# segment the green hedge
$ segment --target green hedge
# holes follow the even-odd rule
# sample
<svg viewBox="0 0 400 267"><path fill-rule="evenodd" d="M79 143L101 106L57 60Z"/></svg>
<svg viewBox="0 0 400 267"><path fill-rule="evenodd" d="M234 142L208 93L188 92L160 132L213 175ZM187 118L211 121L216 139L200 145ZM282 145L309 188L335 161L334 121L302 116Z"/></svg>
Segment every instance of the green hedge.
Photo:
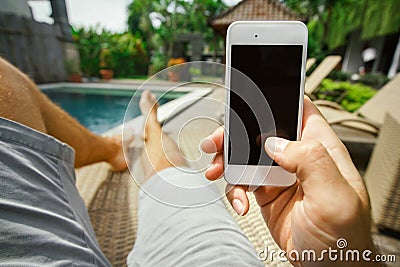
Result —
<svg viewBox="0 0 400 267"><path fill-rule="evenodd" d="M347 110L351 112L355 111L360 107L367 101L376 94L377 91L373 88L369 86L359 83L353 84L349 82L336 82L330 79L324 79L318 92L317 93L317 98L324 99L332 101L336 101L341 95L345 95L342 99L339 104L343 106Z"/></svg>
<svg viewBox="0 0 400 267"><path fill-rule="evenodd" d="M149 62L149 57L146 52L145 45L141 38L134 36L129 33L116 34L103 30L99 30L95 28L84 29L86 28L80 28L76 31L75 36L76 41L80 54L81 64L81 68L85 76L90 77L98 77L100 68L104 68L113 69L115 77L125 77L141 75L147 75L147 70Z"/></svg>
<svg viewBox="0 0 400 267"><path fill-rule="evenodd" d="M380 73L367 73L361 76L360 77L359 82L373 87L377 89L381 88L384 85L389 81L389 78L387 76Z"/></svg>

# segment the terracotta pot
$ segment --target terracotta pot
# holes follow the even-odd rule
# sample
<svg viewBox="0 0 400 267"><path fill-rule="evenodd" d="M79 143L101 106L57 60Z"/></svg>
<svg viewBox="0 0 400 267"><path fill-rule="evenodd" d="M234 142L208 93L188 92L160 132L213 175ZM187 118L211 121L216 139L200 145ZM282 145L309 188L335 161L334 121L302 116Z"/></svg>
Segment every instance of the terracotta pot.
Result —
<svg viewBox="0 0 400 267"><path fill-rule="evenodd" d="M82 75L78 73L71 73L69 76L69 81L72 82L77 83L81 83L82 81Z"/></svg>
<svg viewBox="0 0 400 267"><path fill-rule="evenodd" d="M168 75L169 81L174 82L176 82L180 81L180 74L181 73L177 72L168 71Z"/></svg>
<svg viewBox="0 0 400 267"><path fill-rule="evenodd" d="M114 74L113 70L107 69L101 69L99 72L103 80L108 80L112 79Z"/></svg>

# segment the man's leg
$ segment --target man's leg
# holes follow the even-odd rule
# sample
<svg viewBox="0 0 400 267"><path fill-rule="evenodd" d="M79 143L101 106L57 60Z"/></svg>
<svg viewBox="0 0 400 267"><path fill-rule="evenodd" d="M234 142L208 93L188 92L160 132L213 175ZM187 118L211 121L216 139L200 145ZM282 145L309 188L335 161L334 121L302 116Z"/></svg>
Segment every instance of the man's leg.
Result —
<svg viewBox="0 0 400 267"><path fill-rule="evenodd" d="M128 266L258 266L262 266L253 247L219 199L220 195L214 186L207 181L202 173L196 173L185 167L185 161L175 143L170 139L162 135L161 127L156 120L156 108L150 109L155 103L155 97L144 91L140 104L143 116L147 117L145 129L145 148L142 157L142 162L147 180L142 186L143 193L139 196L138 230L134 248L128 258Z"/></svg>
<svg viewBox="0 0 400 267"><path fill-rule="evenodd" d="M154 95L148 91L144 91L139 103L142 114L145 118L144 140L145 144L142 154L141 159L145 177L143 178L147 179L164 169L176 166L186 166L185 160L182 156L178 147L173 140L163 133L160 125L157 120L157 112L158 104Z"/></svg>
<svg viewBox="0 0 400 267"><path fill-rule="evenodd" d="M75 149L75 167L80 167L97 162L104 161L110 163L115 170L125 170L127 166L123 153L121 137L104 137L96 135L91 132L54 103L46 96L39 89L30 79L16 68L4 60L0 58L0 117L12 120L41 132L52 136L68 144Z"/></svg>

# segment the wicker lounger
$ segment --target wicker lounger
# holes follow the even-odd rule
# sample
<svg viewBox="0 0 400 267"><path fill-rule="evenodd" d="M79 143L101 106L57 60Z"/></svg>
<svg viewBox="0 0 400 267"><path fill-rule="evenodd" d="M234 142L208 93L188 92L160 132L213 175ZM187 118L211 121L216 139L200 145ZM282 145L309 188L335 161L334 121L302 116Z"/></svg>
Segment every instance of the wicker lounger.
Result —
<svg viewBox="0 0 400 267"><path fill-rule="evenodd" d="M379 92L356 111L352 113L345 110L339 105L330 101L320 100L313 101L317 106L330 124L333 125L340 125L359 130L362 130L376 135L379 131L381 125L383 124L385 115L387 113L391 115L398 120L400 120L400 110L399 106L400 100L400 73L379 90Z"/></svg>
<svg viewBox="0 0 400 267"><path fill-rule="evenodd" d="M107 164L101 163L82 168L77 170L77 186L87 205L94 229L101 247L107 257L114 266L126 266L126 258L134 243L136 237L137 217L137 201L138 187L127 171L123 173L115 173L110 170ZM203 155L200 160L189 160L199 158L198 144L218 126L218 111L223 111L224 90L216 90L209 96L220 101L206 101L195 105L164 125L164 131L176 140L182 152L189 161L191 168L201 169L212 159ZM250 213L244 217L238 217L228 203L224 200L228 209L250 240L258 252L264 249L265 245L270 249L279 250L263 220L253 196L249 193L251 205ZM141 176L140 158L142 143L134 141L129 150L130 158L134 163L131 169L136 178ZM200 118L191 122L189 127L179 131L177 125L182 125L199 112L199 108L208 111L211 116L215 116L214 120L207 120ZM292 266L287 262L281 262L275 259L273 263L267 260L265 265L272 266Z"/></svg>
<svg viewBox="0 0 400 267"><path fill-rule="evenodd" d="M101 163L82 168L77 170L77 183L88 207L89 212L98 240L103 251L114 266L126 266L126 258L134 243L137 227L137 196L139 189L128 172L119 173L110 171L107 165ZM398 191L400 184L400 149L397 145L400 141L400 123L388 115L382 128L367 171L364 177L371 199L373 220L380 229L400 233L400 223L398 219L398 214L400 210L400 195ZM249 239L258 252L266 247L279 250L263 220L253 194L249 194L251 208L247 216L241 217L236 214L224 197L224 202L227 208ZM288 262L266 261L266 266L291 266ZM140 150L134 150L133 157L137 160ZM194 152L195 149L186 148L186 153Z"/></svg>
<svg viewBox="0 0 400 267"><path fill-rule="evenodd" d="M400 206L400 128L400 122L388 113L385 118L384 123L379 134L377 143L375 147L364 178L370 197L372 209L372 218L379 229L393 231L400 237L400 222L399 218Z"/></svg>
<svg viewBox="0 0 400 267"><path fill-rule="evenodd" d="M136 237L137 221L137 195L139 189L131 177L129 172L117 173L110 171L107 164L100 163L83 168L77 170L77 185L87 205L94 229L101 247L113 266L126 266L126 257L132 248ZM397 147L400 138L392 139L393 132L398 135L400 129L387 125L388 129L393 129L391 134L384 134L387 128L382 128L380 140L395 141L395 145L386 142L379 142L386 145L377 147L365 178L370 191L375 222L382 227L394 226L398 231L399 227L396 217L400 206L397 191L395 191L399 186L399 165L397 157L392 157L392 146ZM249 194L251 208L248 215L244 217L237 216L225 199L223 199L229 211L248 237L257 251L261 251L267 245L269 249L278 249L270 233L263 220L253 195ZM199 153L197 145L199 141L212 130L208 129L198 128L187 133L192 139L180 143L183 153L187 156ZM272 262L266 261L265 264L269 266L292 266L287 262L276 261ZM132 150L131 158L139 164L140 147ZM389 160L382 162L379 150L384 150ZM372 166L384 165L390 164L390 168L383 166L384 172L381 167L377 168ZM380 174L386 174L382 178Z"/></svg>
<svg viewBox="0 0 400 267"><path fill-rule="evenodd" d="M309 58L308 60L307 58L306 67L306 71L307 71L315 64L316 60L315 58Z"/></svg>
<svg viewBox="0 0 400 267"><path fill-rule="evenodd" d="M79 190L87 205L89 213L99 244L106 256L114 266L126 266L126 258L133 246L136 237L137 225L137 198L139 189L128 171L122 173L118 172L113 172L104 164L100 163L82 168L77 170L77 182ZM261 215L257 204L253 195L249 193L251 208L248 214L244 217L238 216L231 207L224 197L224 202L227 208L249 239L258 253L267 246L271 250L279 250L271 235ZM273 263L269 259L264 263L269 266L293 266L287 262L281 262L276 259ZM135 151L136 156L139 151Z"/></svg>
<svg viewBox="0 0 400 267"><path fill-rule="evenodd" d="M312 98L316 98L312 95L317 91L321 83L338 64L341 60L341 56L327 56L317 67L306 80L305 87L305 94Z"/></svg>

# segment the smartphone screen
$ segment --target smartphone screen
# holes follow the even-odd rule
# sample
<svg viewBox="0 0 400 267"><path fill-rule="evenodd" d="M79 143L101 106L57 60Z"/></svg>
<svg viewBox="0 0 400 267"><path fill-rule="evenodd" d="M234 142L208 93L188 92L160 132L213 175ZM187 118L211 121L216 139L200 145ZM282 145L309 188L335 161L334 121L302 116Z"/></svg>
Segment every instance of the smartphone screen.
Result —
<svg viewBox="0 0 400 267"><path fill-rule="evenodd" d="M231 45L231 66L249 77L259 89L249 84L244 78L232 69L230 77L230 92L228 164L235 165L277 165L267 154L264 149L264 143L267 137L272 135L281 137L291 140L297 140L297 132L301 76L303 45ZM267 100L269 107L265 104ZM272 116L268 114L272 112Z"/></svg>

